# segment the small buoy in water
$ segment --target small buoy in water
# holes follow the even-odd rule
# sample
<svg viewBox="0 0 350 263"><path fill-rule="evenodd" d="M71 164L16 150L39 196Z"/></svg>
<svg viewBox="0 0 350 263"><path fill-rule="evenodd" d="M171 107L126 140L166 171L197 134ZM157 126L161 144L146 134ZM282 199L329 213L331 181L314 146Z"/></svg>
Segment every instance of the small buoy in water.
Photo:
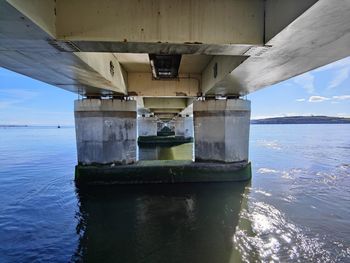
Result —
<svg viewBox="0 0 350 263"><path fill-rule="evenodd" d="M57 128L61 128L59 124L57 127Z"/></svg>

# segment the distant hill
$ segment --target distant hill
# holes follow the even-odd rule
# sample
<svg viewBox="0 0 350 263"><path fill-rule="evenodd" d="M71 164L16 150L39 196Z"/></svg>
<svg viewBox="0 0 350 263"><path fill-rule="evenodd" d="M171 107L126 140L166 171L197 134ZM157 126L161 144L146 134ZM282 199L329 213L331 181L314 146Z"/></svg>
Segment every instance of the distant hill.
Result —
<svg viewBox="0 0 350 263"><path fill-rule="evenodd" d="M28 127L28 125L6 125L0 124L0 127L6 127L4 128L13 127Z"/></svg>
<svg viewBox="0 0 350 263"><path fill-rule="evenodd" d="M251 120L251 124L350 124L350 118L335 117L323 116L292 116L288 117L281 117L269 118L263 119Z"/></svg>

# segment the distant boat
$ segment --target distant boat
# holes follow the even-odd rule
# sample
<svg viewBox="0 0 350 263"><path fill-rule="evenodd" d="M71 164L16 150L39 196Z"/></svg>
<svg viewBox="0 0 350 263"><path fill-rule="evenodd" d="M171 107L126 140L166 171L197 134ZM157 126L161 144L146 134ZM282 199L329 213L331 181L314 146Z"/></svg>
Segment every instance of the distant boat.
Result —
<svg viewBox="0 0 350 263"><path fill-rule="evenodd" d="M61 128L59 124L57 127L57 128Z"/></svg>

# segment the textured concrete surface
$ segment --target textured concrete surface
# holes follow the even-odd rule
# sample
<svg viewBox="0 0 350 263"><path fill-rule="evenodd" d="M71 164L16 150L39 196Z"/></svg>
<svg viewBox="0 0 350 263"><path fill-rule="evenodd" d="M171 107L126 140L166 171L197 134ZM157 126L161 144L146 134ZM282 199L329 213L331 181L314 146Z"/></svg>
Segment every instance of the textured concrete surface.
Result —
<svg viewBox="0 0 350 263"><path fill-rule="evenodd" d="M155 117L138 117L137 122L138 120L138 136L156 136L157 134L157 118Z"/></svg>
<svg viewBox="0 0 350 263"><path fill-rule="evenodd" d="M109 100L89 99L75 101L75 123L77 144L78 162L82 164L99 164L116 163L120 164L125 163L132 163L136 161L137 134L136 111L136 101Z"/></svg>
<svg viewBox="0 0 350 263"><path fill-rule="evenodd" d="M112 165L94 166L87 166L77 165L75 172L75 180L77 184L105 184L109 183L120 184L133 184L156 183L179 183L204 182L246 181L251 179L251 167L250 163L246 164L238 163L233 164L213 163L195 163L191 161L178 161L173 160L169 161L140 161L134 164L128 165L110 166Z"/></svg>
<svg viewBox="0 0 350 263"><path fill-rule="evenodd" d="M193 129L193 118L191 117L178 117L180 116L176 117L174 121L175 129L175 136L182 136L186 138L190 138L194 136Z"/></svg>
<svg viewBox="0 0 350 263"><path fill-rule="evenodd" d="M107 0L91 1L77 0L73 1L35 0L1 0L0 5L0 66L68 90L82 94L104 94L132 92L149 97L210 95L208 94L233 95L244 95L340 59L350 55L349 42L350 5L348 1L314 0L253 0L249 1L239 0L214 1L206 0L184 1L150 1L113 1ZM182 77L174 81L161 82L152 80L146 54L150 53L193 55L196 59L182 57L180 66ZM125 53L122 57L115 53ZM89 53L76 55L85 52Z"/></svg>
<svg viewBox="0 0 350 263"><path fill-rule="evenodd" d="M227 100L216 100L194 101L193 111L194 119L195 149L195 160L198 162L248 162L249 135L250 119L250 101L238 99L229 99Z"/></svg>

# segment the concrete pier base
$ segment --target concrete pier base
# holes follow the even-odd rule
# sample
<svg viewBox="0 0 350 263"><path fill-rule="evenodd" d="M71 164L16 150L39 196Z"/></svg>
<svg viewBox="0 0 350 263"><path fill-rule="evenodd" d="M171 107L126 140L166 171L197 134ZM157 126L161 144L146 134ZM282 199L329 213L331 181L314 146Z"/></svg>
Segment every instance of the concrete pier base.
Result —
<svg viewBox="0 0 350 263"><path fill-rule="evenodd" d="M250 100L234 99L216 100L212 100L198 101L194 101L193 106L194 123L195 145L195 162L217 162L230 163L239 162L248 163L249 134L250 120Z"/></svg>
<svg viewBox="0 0 350 263"><path fill-rule="evenodd" d="M88 99L75 101L75 114L78 154L79 163L76 167L76 184L98 184L115 183L119 184L207 182L242 181L251 179L251 167L248 161L248 153L250 110L250 102L243 100L218 100L194 101L195 162L191 161L160 160L136 162L137 133L136 112L136 101L111 100ZM177 121L182 124L180 130L191 133L191 118L184 117Z"/></svg>
<svg viewBox="0 0 350 263"><path fill-rule="evenodd" d="M182 183L205 182L217 182L240 181L245 181L251 179L251 167L250 163L246 164L240 163L222 164L224 163L197 163L190 161L159 161L140 161L134 164L114 166L109 165L97 166L87 166L77 165L75 172L75 180L77 184L134 184L157 183Z"/></svg>
<svg viewBox="0 0 350 263"><path fill-rule="evenodd" d="M156 117L152 117L150 116L146 117L140 116L142 117L138 117L138 136L157 136L157 119Z"/></svg>
<svg viewBox="0 0 350 263"><path fill-rule="evenodd" d="M193 119L192 117L178 116L177 116L174 121L175 131L175 136L181 136L185 138L193 138Z"/></svg>
<svg viewBox="0 0 350 263"><path fill-rule="evenodd" d="M85 99L75 101L75 122L77 145L78 163L86 165L93 164L108 164L112 163L119 164L126 164L136 162L137 142L136 101L132 101L105 99Z"/></svg>

